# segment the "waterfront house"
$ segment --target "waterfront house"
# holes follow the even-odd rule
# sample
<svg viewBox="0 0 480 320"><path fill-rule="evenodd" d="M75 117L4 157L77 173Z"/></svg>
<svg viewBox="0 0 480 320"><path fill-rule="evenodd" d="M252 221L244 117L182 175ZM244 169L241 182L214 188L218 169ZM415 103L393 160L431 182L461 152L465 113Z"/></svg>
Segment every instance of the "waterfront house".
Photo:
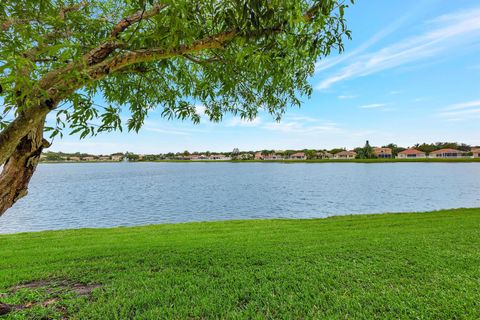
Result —
<svg viewBox="0 0 480 320"><path fill-rule="evenodd" d="M284 159L283 156L282 156L278 154L273 153L268 155L267 155L263 157L263 160L282 160Z"/></svg>
<svg viewBox="0 0 480 320"><path fill-rule="evenodd" d="M333 158L336 159L355 159L357 155L358 154L354 151L343 151L336 153Z"/></svg>
<svg viewBox="0 0 480 320"><path fill-rule="evenodd" d="M202 154L200 155L193 155L190 160L208 160L208 157Z"/></svg>
<svg viewBox="0 0 480 320"><path fill-rule="evenodd" d="M410 149L409 149L399 152L397 158L403 159L408 158L426 158L426 153L412 148Z"/></svg>
<svg viewBox="0 0 480 320"><path fill-rule="evenodd" d="M116 154L112 154L111 157L112 161L122 161L124 159L124 155L121 153L114 153Z"/></svg>
<svg viewBox="0 0 480 320"><path fill-rule="evenodd" d="M442 149L431 152L430 151L429 158L459 158L464 156L464 152L459 150L453 149Z"/></svg>
<svg viewBox="0 0 480 320"><path fill-rule="evenodd" d="M303 152L297 152L299 153L295 153L291 155L290 155L289 159L294 160L305 160L307 159L305 153Z"/></svg>
<svg viewBox="0 0 480 320"><path fill-rule="evenodd" d="M255 153L254 159L257 160L263 160L263 157L261 152L256 152L258 153Z"/></svg>
<svg viewBox="0 0 480 320"><path fill-rule="evenodd" d="M101 161L109 161L110 159L110 157L108 156L100 156L99 159Z"/></svg>
<svg viewBox="0 0 480 320"><path fill-rule="evenodd" d="M93 161L96 159L92 156L85 156L87 157L83 157L82 160L87 161Z"/></svg>
<svg viewBox="0 0 480 320"><path fill-rule="evenodd" d="M377 158L392 158L392 149L390 148L382 148L376 147L378 148L374 148L373 152Z"/></svg>
<svg viewBox="0 0 480 320"><path fill-rule="evenodd" d="M214 154L209 157L209 160L231 160L231 158L229 157L227 157L223 154Z"/></svg>
<svg viewBox="0 0 480 320"><path fill-rule="evenodd" d="M333 158L333 154L330 153L326 151L321 151L316 153L316 158L319 159L329 159Z"/></svg>
<svg viewBox="0 0 480 320"><path fill-rule="evenodd" d="M475 158L480 158L480 148L474 148L470 151L472 152L472 157Z"/></svg>
<svg viewBox="0 0 480 320"><path fill-rule="evenodd" d="M68 157L68 160L71 161L80 161L81 160L80 157L74 156L70 157Z"/></svg>

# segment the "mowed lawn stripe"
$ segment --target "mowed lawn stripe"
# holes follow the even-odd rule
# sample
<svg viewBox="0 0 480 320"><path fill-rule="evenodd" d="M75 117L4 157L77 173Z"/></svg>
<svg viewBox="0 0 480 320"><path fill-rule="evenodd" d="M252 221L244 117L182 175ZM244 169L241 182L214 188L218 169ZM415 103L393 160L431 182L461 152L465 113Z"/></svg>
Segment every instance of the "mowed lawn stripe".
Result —
<svg viewBox="0 0 480 320"><path fill-rule="evenodd" d="M480 209L458 209L421 213L356 215L318 219L295 220L291 219L205 222L99 229L64 230L0 236L0 301L12 305L35 305L9 313L6 317L68 317L85 319L230 318L365 318L420 318L425 319L480 318ZM39 280L51 281L50 287L58 283L99 285L87 297L67 292L54 293L47 287L17 290L12 289L15 285ZM44 307L41 301L52 301L58 299Z"/></svg>

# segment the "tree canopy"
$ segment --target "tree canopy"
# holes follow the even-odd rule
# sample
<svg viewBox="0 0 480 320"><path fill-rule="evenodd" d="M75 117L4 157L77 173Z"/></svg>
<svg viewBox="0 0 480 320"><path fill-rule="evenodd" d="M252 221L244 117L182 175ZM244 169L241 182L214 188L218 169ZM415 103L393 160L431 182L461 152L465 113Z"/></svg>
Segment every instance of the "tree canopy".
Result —
<svg viewBox="0 0 480 320"><path fill-rule="evenodd" d="M349 3L339 0L235 0L231 1L201 0L3 0L0 4L0 165L9 163L0 175L0 190L4 183L11 192L7 195L0 193L0 214L3 198L13 202L24 194L41 152L50 143L43 138L44 131L50 130L49 138L62 134L64 128L83 137L105 131L128 129L138 131L151 109L160 108L164 117L192 120L195 124L201 119L196 106L201 105L206 116L213 121L220 121L226 113L249 119L254 119L260 110L266 110L278 120L289 106L299 106L301 97L311 95L312 89L307 80L315 71L315 63L335 50L343 51L343 38L350 37L343 14ZM46 116L54 112L55 127L44 128ZM97 96L106 105L96 105ZM128 120L123 123L122 118L126 113ZM20 178L20 167L25 169Z"/></svg>
<svg viewBox="0 0 480 320"><path fill-rule="evenodd" d="M53 134L57 134L66 123L83 136L101 131L121 129L120 109L127 109L131 112L127 124L128 130L139 130L149 110L160 106L165 117L201 121L195 105L204 105L207 116L214 121L219 121L226 112L245 118L254 118L261 107L279 119L287 106L300 105L299 96L312 93L307 79L314 71L315 62L321 57L330 54L332 48L342 50L342 35L349 35L344 18L345 4L332 0L316 1L286 0L276 1L218 1L214 0L154 1L103 0L75 1L26 1L6 0L1 5L0 66L3 103L3 126L9 112L16 113L49 98L53 104L62 102L68 109L57 105L58 124ZM96 106L92 100L97 93L106 101L106 106Z"/></svg>

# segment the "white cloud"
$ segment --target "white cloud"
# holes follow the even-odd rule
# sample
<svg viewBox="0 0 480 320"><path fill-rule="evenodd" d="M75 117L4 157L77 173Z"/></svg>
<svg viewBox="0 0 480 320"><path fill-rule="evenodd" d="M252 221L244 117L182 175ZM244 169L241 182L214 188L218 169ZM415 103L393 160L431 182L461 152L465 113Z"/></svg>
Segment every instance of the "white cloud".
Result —
<svg viewBox="0 0 480 320"><path fill-rule="evenodd" d="M353 99L357 97L358 96L352 95L340 95L339 94L338 99L343 100Z"/></svg>
<svg viewBox="0 0 480 320"><path fill-rule="evenodd" d="M208 131L204 126L200 127L196 126L189 122L183 123L176 123L172 121L156 120L146 120L144 123L144 127L140 130L143 131L172 135L185 136L190 136L194 134L203 133Z"/></svg>
<svg viewBox="0 0 480 320"><path fill-rule="evenodd" d="M443 109L444 110L437 115L448 121L463 121L472 119L476 119L480 118L480 100L472 101L454 104L451 105Z"/></svg>
<svg viewBox="0 0 480 320"><path fill-rule="evenodd" d="M326 122L311 124L307 124L303 122L290 121L292 122L274 122L268 123L263 126L264 129L282 132L284 133L307 134L311 135L316 133L335 132L339 132L343 130L335 123L331 122Z"/></svg>
<svg viewBox="0 0 480 320"><path fill-rule="evenodd" d="M432 97L418 97L416 98L415 98L411 101L414 102L422 102L432 100Z"/></svg>
<svg viewBox="0 0 480 320"><path fill-rule="evenodd" d="M317 118L312 117L295 115L291 115L293 116L286 116L284 119L287 121L312 122L319 122L322 120Z"/></svg>
<svg viewBox="0 0 480 320"><path fill-rule="evenodd" d="M262 122L261 118L259 117L257 117L251 120L247 119L236 118L232 118L226 125L232 127L240 126L243 127L254 127L259 126Z"/></svg>
<svg viewBox="0 0 480 320"><path fill-rule="evenodd" d="M407 14L404 15L372 36L371 38L364 42L358 47L352 51L335 57L330 57L320 61L316 65L315 72L318 72L329 69L349 59L362 53L389 35L397 30L411 17L415 10L409 10Z"/></svg>
<svg viewBox="0 0 480 320"><path fill-rule="evenodd" d="M359 108L364 109L371 109L382 108L386 106L386 104L380 103L374 103L376 104L371 104L359 106Z"/></svg>
<svg viewBox="0 0 480 320"><path fill-rule="evenodd" d="M201 116L205 115L205 113L206 107L203 105L196 105L195 108L196 113Z"/></svg>
<svg viewBox="0 0 480 320"><path fill-rule="evenodd" d="M145 127L143 130L151 132L168 134L171 135L176 135L189 136L191 133L183 131L169 129L169 128L150 127Z"/></svg>
<svg viewBox="0 0 480 320"><path fill-rule="evenodd" d="M338 82L364 76L410 63L420 60L433 57L446 52L454 50L467 44L472 44L480 42L480 8L475 8L470 10L458 12L441 16L427 22L425 25L429 30L419 35L404 39L394 44L385 47L375 52L354 57L348 60L353 62L348 64L340 70L322 81L315 88L320 90L326 89Z"/></svg>
<svg viewBox="0 0 480 320"><path fill-rule="evenodd" d="M473 101L461 103L454 104L447 107L445 110L458 110L465 109L469 108L480 107L480 100L476 100L478 101Z"/></svg>

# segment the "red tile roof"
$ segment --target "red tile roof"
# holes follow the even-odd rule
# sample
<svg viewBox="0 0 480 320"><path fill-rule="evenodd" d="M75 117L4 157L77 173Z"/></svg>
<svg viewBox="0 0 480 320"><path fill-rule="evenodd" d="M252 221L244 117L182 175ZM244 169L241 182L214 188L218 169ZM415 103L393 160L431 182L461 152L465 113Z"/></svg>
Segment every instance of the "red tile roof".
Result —
<svg viewBox="0 0 480 320"><path fill-rule="evenodd" d="M352 155L356 156L358 154L354 151L342 151L335 154L337 157L338 155L343 156Z"/></svg>
<svg viewBox="0 0 480 320"><path fill-rule="evenodd" d="M446 148L448 149L442 149L434 151L433 151L429 154L435 154L452 153L463 153L465 152L458 150L454 149L450 149Z"/></svg>
<svg viewBox="0 0 480 320"><path fill-rule="evenodd" d="M374 148L374 153L379 154L392 154L392 152L391 148Z"/></svg>
<svg viewBox="0 0 480 320"><path fill-rule="evenodd" d="M399 154L411 155L412 154L424 154L426 153L421 151L411 148L413 149L409 149L399 152Z"/></svg>

